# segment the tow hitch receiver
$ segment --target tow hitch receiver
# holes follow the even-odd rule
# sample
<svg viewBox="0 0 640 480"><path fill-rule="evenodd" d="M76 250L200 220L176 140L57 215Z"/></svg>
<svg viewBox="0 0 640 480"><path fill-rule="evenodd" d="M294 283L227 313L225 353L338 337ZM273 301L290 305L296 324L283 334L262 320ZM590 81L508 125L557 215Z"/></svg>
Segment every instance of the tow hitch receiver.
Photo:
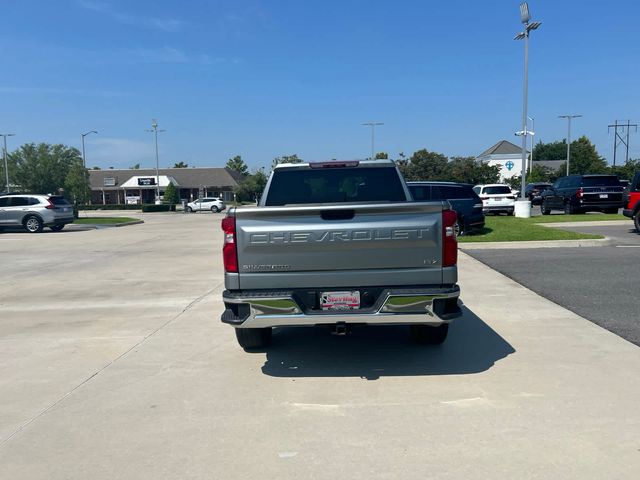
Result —
<svg viewBox="0 0 640 480"><path fill-rule="evenodd" d="M349 331L346 323L344 322L339 322L335 324L335 328L332 332L333 335L336 335L343 336L350 332Z"/></svg>

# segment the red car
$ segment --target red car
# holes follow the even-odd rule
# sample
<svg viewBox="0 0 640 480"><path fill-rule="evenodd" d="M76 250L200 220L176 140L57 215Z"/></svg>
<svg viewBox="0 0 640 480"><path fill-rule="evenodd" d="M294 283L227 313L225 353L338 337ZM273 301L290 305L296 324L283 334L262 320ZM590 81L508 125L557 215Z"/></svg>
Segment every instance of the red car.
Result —
<svg viewBox="0 0 640 480"><path fill-rule="evenodd" d="M634 177L629 186L628 200L626 208L623 210L623 214L628 217L633 219L635 228L638 233L640 233L640 172L636 172Z"/></svg>

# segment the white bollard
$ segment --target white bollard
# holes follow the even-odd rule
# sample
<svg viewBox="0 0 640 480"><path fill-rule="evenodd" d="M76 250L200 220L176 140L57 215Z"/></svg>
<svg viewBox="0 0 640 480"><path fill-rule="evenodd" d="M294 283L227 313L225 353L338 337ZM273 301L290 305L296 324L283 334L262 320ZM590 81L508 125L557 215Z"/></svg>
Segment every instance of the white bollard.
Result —
<svg viewBox="0 0 640 480"><path fill-rule="evenodd" d="M515 203L515 217L522 218L531 218L531 202L528 200L517 200Z"/></svg>

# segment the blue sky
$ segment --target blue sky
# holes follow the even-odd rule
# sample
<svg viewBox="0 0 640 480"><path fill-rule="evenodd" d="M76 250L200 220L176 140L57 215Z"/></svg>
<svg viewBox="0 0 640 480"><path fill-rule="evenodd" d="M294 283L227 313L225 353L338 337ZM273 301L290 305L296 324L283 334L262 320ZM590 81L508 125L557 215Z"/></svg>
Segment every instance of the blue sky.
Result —
<svg viewBox="0 0 640 480"><path fill-rule="evenodd" d="M0 130L17 134L10 141L10 149L26 142L64 143L80 147L80 132L97 129L99 134L86 137L87 164L105 167L153 166L154 162L152 135L145 132L154 117L166 131L160 134L160 163L165 167L181 160L196 166L217 166L239 153L252 168L270 164L272 157L296 153L306 160L365 158L370 152L370 131L360 124L370 120L384 121L376 136L376 150L409 154L422 147L449 155L476 155L502 138L518 142L512 133L520 129L523 45L512 38L520 30L518 1L428 1L329 0L319 1L193 0L186 2L164 1L83 0L27 1L5 3L0 21ZM613 137L606 127L616 119L638 120L640 67L637 36L640 3L624 0L618 2L530 0L533 18L544 23L531 40L529 112L536 119L536 140L551 141L565 137L567 124L556 115L575 112L585 116L574 122L574 136L586 134L595 142L601 154L611 158ZM640 133L631 135L631 157L640 158Z"/></svg>

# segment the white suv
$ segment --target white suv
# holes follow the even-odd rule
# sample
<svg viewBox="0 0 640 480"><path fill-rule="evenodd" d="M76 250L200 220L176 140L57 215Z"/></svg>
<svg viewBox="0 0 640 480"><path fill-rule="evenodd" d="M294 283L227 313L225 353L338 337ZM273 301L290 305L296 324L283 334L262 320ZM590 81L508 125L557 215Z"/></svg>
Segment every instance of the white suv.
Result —
<svg viewBox="0 0 640 480"><path fill-rule="evenodd" d="M473 187L474 192L480 197L483 203L483 213L506 213L512 216L514 212L516 196L508 185L500 184L488 184L486 185L477 185Z"/></svg>
<svg viewBox="0 0 640 480"><path fill-rule="evenodd" d="M41 233L44 227L48 227L55 232L61 231L65 225L74 222L73 206L63 197L51 195L29 194L9 194L0 196L0 228L8 227L9 228L22 227L31 233Z"/></svg>
<svg viewBox="0 0 640 480"><path fill-rule="evenodd" d="M198 199L194 201L187 204L186 208L187 212L208 211L215 213L225 210L226 206L223 200L219 198L213 197L205 197L207 198Z"/></svg>

